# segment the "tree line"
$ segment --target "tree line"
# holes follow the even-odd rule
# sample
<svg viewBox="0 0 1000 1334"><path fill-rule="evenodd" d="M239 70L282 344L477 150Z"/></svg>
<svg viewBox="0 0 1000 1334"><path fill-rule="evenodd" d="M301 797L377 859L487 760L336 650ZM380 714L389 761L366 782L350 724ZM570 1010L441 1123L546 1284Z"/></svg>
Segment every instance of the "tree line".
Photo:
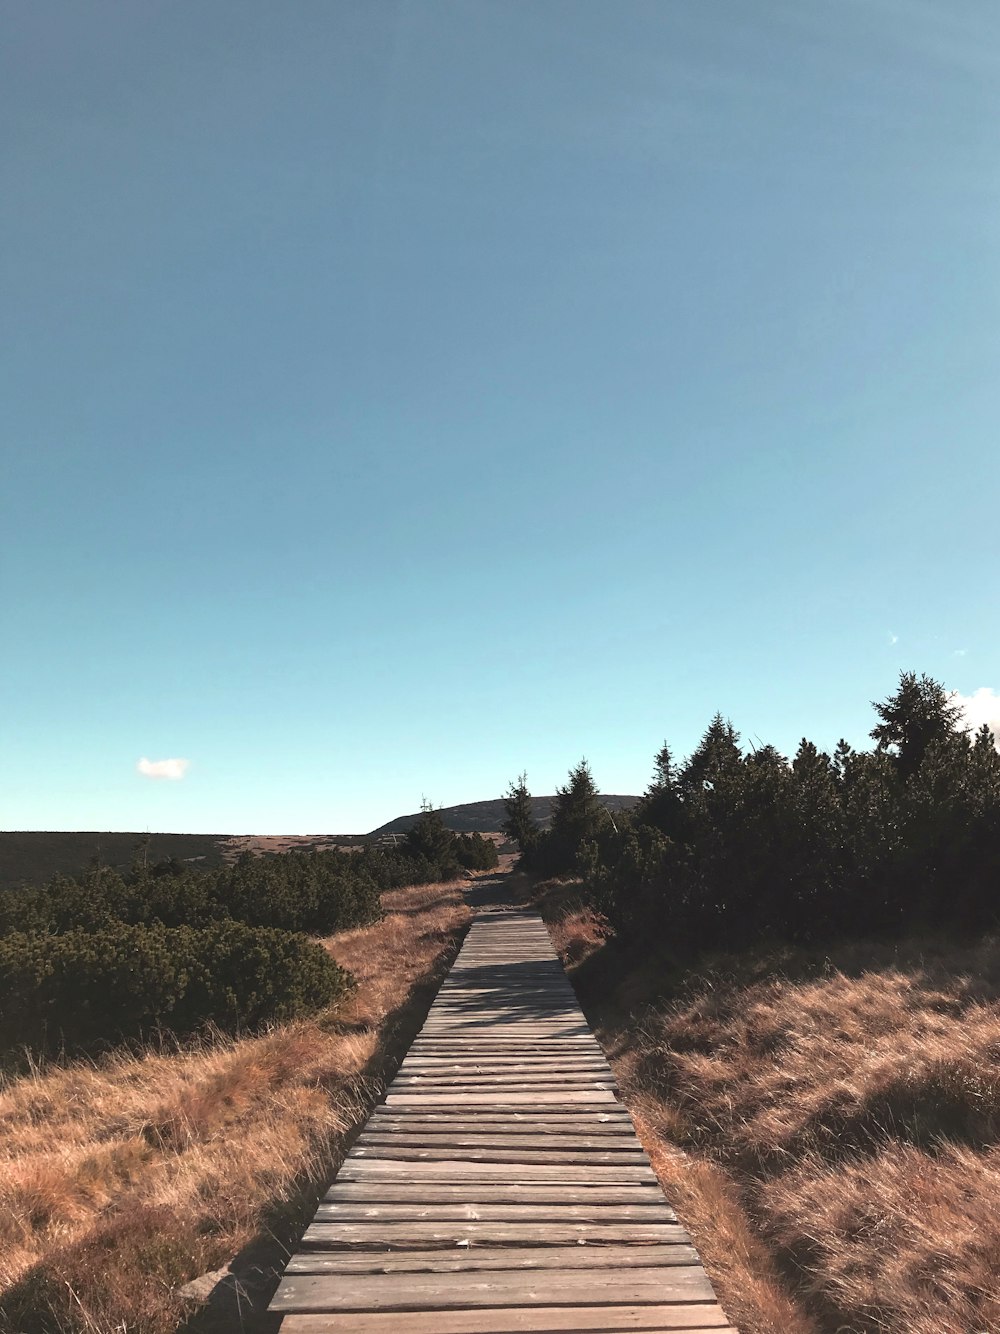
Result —
<svg viewBox="0 0 1000 1334"><path fill-rule="evenodd" d="M605 810L586 761L575 767L557 794L550 827L541 831L532 819L525 775L510 785L506 800L508 833L519 840L524 865L545 875L580 874L587 893L620 935L651 933L682 948L735 947L764 936L800 941L917 929L975 931L995 926L1000 908L996 887L1000 864L1000 755L988 726L971 735L961 727L961 712L939 681L904 671L894 694L876 704L871 750L856 750L842 740L831 755L804 738L791 760L769 744L743 749L732 723L716 714L692 754L679 764L665 743L656 755L651 782L634 810L611 815Z"/></svg>

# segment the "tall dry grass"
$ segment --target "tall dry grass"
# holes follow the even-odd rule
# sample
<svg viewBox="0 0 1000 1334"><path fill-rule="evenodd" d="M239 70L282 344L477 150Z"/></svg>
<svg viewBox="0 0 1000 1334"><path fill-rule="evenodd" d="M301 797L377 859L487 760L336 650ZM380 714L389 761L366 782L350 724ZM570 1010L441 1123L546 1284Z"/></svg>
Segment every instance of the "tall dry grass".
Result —
<svg viewBox="0 0 1000 1334"><path fill-rule="evenodd" d="M209 1036L197 1044L38 1069L0 1089L0 1328L9 1334L87 1331L91 1334L167 1334L192 1312L180 1290L188 1281L245 1253L244 1272L263 1290L284 1256L281 1243L295 1236L342 1157L351 1131L367 1115L384 1075L420 1021L469 916L457 884L402 889L383 895L386 918L372 926L336 935L325 942L336 960L355 974L359 987L337 1010L257 1036L233 1040Z"/></svg>
<svg viewBox="0 0 1000 1334"><path fill-rule="evenodd" d="M823 957L790 950L755 956L749 953L705 959L697 975L683 975L667 956L630 955L607 938L601 923L566 885L548 887L540 899L556 943L572 970L587 1011L607 1049L660 1177L695 1237L725 1307L746 1334L997 1334L1000 1324L1000 946L994 939L967 946L936 942L846 946Z"/></svg>

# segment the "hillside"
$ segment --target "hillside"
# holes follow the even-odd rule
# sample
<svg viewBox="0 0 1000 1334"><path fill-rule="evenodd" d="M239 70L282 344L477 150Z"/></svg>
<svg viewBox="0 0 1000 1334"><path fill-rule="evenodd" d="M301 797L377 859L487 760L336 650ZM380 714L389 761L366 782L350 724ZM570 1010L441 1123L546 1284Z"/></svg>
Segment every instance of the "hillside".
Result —
<svg viewBox="0 0 1000 1334"><path fill-rule="evenodd" d="M462 833L499 831L506 817L503 797L490 800L468 803L442 808L438 811L448 829ZM399 817L372 831L368 837L376 838L390 834L404 834L416 823L420 813L417 812ZM545 828L549 824L554 796L533 796L531 800L533 813L537 822ZM600 801L611 813L632 808L640 798L630 795L601 794Z"/></svg>
<svg viewBox="0 0 1000 1334"><path fill-rule="evenodd" d="M114 833L95 831L68 832L56 831L23 831L19 832L0 832L0 889L45 883L57 874L77 875L99 858L101 864L125 871L140 853L146 835L138 832ZM261 853L347 845L364 841L360 836L338 835L294 836L215 835L156 833L149 835L148 860L153 863L171 858L207 869L216 867L246 851Z"/></svg>

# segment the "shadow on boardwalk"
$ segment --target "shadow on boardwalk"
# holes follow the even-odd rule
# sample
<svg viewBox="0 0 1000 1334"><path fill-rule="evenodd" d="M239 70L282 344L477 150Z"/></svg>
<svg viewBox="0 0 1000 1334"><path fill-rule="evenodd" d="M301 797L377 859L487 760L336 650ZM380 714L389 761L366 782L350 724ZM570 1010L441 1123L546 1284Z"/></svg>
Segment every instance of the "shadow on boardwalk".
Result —
<svg viewBox="0 0 1000 1334"><path fill-rule="evenodd" d="M508 872L500 872L495 874L481 877L474 881L464 892L465 901L476 914L493 911L509 911L515 907L510 888L510 876Z"/></svg>

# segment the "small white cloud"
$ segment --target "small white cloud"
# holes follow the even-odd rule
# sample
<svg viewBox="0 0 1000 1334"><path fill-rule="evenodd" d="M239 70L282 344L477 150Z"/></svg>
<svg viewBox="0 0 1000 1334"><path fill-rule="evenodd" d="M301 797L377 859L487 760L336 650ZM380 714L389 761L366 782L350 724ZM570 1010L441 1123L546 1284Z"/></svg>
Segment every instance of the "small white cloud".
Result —
<svg viewBox="0 0 1000 1334"><path fill-rule="evenodd" d="M981 687L968 696L963 695L957 691L950 692L950 699L961 708L963 725L966 729L974 732L979 730L984 723L988 725L995 739L1000 741L1000 697L992 687Z"/></svg>
<svg viewBox="0 0 1000 1334"><path fill-rule="evenodd" d="M153 760L143 757L138 762L136 767L139 774L154 779L180 780L184 778L190 763L189 759L177 758L171 758L159 760Z"/></svg>
<svg viewBox="0 0 1000 1334"><path fill-rule="evenodd" d="M953 656L959 657L963 657L967 655L968 650L964 648L960 648L953 651Z"/></svg>
<svg viewBox="0 0 1000 1334"><path fill-rule="evenodd" d="M896 645L899 641L899 636L893 632L889 631L889 641L890 645Z"/></svg>

